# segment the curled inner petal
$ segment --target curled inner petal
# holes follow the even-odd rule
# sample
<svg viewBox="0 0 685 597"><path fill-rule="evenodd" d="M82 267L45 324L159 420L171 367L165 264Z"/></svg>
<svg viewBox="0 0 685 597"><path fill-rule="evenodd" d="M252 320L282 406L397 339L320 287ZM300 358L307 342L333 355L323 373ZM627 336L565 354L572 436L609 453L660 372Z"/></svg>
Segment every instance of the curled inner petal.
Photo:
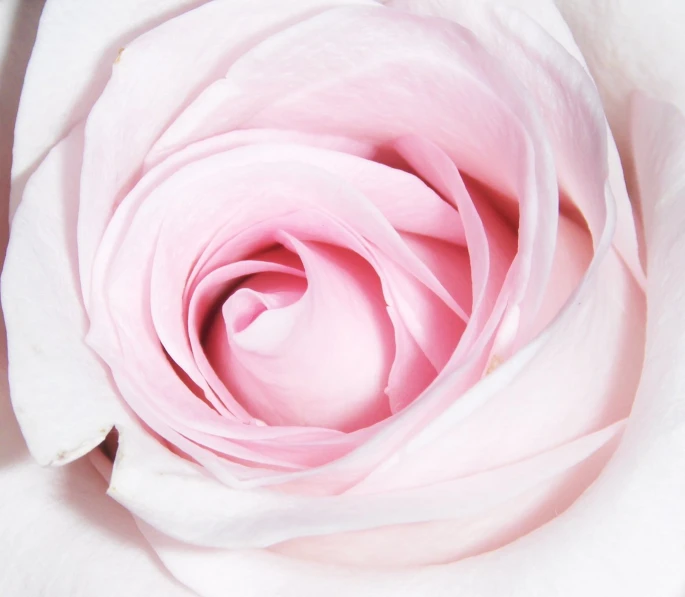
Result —
<svg viewBox="0 0 685 597"><path fill-rule="evenodd" d="M205 346L209 359L220 378L246 409L259 419L271 425L317 426L348 431L367 426L388 417L390 409L385 389L395 350L394 335L378 277L368 263L352 252L330 245L300 241L286 235L285 240L302 259L307 279L281 274L266 274L255 276L242 285L228 298L210 324Z"/></svg>

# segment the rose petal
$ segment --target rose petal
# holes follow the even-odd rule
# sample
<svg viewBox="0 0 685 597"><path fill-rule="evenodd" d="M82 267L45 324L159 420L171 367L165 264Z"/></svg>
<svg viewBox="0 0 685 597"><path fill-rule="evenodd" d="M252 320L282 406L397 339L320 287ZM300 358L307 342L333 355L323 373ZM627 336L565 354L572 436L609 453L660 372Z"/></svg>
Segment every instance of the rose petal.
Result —
<svg viewBox="0 0 685 597"><path fill-rule="evenodd" d="M318 535L397 524L456 518L467 518L498 507L542 483L549 482L593 454L623 430L623 422L611 426L533 458L480 474L404 491L364 495L346 494L324 497L293 495L264 490L244 491L230 489L203 475L196 465L182 460L140 433L127 429L121 436L109 493L136 515L170 536L197 545L230 548L262 547L297 537Z"/></svg>
<svg viewBox="0 0 685 597"><path fill-rule="evenodd" d="M3 423L3 441L0 450L0 483L3 488L2 504L0 508L0 531L4 539L0 544L3 572L0 576L0 593L10 596L49 595L53 597L89 597L96 595L115 597L125 594L135 597L190 597L194 594L174 580L163 567L145 539L140 534L130 514L105 494L106 483L87 458L58 469L48 469L38 466L29 456L12 415L6 387L2 387L0 399L1 416Z"/></svg>
<svg viewBox="0 0 685 597"><path fill-rule="evenodd" d="M66 463L81 456L103 441L113 424L128 420L106 369L95 354L84 342L87 322L79 291L73 236L76 224L76 207L83 128L78 127L52 150L31 179L15 218L2 277L2 304L6 319L10 365L9 374L13 406L32 454L40 464Z"/></svg>
<svg viewBox="0 0 685 597"><path fill-rule="evenodd" d="M685 5L667 0L656 0L650 3L636 3L629 0L596 3L591 0L555 0L585 57L602 96L604 106L622 155L627 165L631 165L632 147L631 137L632 123L629 99L631 92L637 89L648 90L656 98L672 102L682 110L685 106L685 85L681 76L681 65L685 59L685 46L682 42L682 24L685 20Z"/></svg>
<svg viewBox="0 0 685 597"><path fill-rule="evenodd" d="M465 414L471 400L478 398L478 391L462 395L455 406L436 420L437 432L430 432L431 424L423 430L424 440L416 438L399 451L394 461L372 473L350 491L357 493L372 493L396 487L416 487L443 479L459 477L520 460L593 432L623 419L629 415L641 370L644 342L644 296L621 260L612 250L601 263L591 286L563 311L550 336L539 348L534 358L499 391ZM557 259L568 249L568 238L562 238ZM453 424L447 423L454 414Z"/></svg>
<svg viewBox="0 0 685 597"><path fill-rule="evenodd" d="M562 513L587 487L598 475L617 446L619 435L588 458L552 480L535 487L494 510L478 516L406 525L398 525L367 530L296 539L273 546L268 550L291 557L328 564L339 564L364 568L384 568L444 564L496 549L523 536Z"/></svg>
<svg viewBox="0 0 685 597"><path fill-rule="evenodd" d="M392 327L385 310L385 303L378 278L369 264L353 253L325 245L301 242L285 234L282 241L301 256L307 279L307 289L297 300L286 305L265 305L250 324L234 323L236 304L240 290L227 299L223 308L223 318L218 318L209 332L208 345L209 357L220 376L242 399L248 410L268 424L316 426L348 431L368 426L390 415L388 400L384 392L395 349Z"/></svg>
<svg viewBox="0 0 685 597"><path fill-rule="evenodd" d="M424 21L398 12L357 7L333 10L261 43L235 63L224 78L206 89L186 110L160 140L169 149L237 127L249 126L284 127L364 137L381 144L409 134L424 135L443 148L462 170L498 190L524 198L531 204L520 219L526 243L522 248L521 267L537 281L519 290L535 294L544 284L548 271L557 213L557 194L549 152L536 115L520 88L464 30L446 21ZM339 45L346 48L346 60L341 61L339 53L325 50ZM534 307L541 297L532 295L528 299ZM349 93L349 89L369 89L368 93ZM536 267L530 268L531 252L535 257ZM368 61L369 48L374 48L372 61ZM411 51L403 40L412 38ZM521 155L521 160L509 160L510 155ZM506 98L506 108L499 99ZM526 133L520 130L523 121Z"/></svg>
<svg viewBox="0 0 685 597"><path fill-rule="evenodd" d="M464 222L472 280L472 309L468 324L457 351L451 357L454 362L470 352L478 339L483 346L487 342L502 317L502 312L515 284L517 288L525 287L527 281L511 263L522 260L516 254L516 239L514 231L502 225L499 217L487 203L487 199L469 192L457 168L440 148L425 138L417 137L403 137L396 142L397 149L407 161L459 211Z"/></svg>
<svg viewBox="0 0 685 597"><path fill-rule="evenodd" d="M217 268L203 278L197 285L190 299L188 310L187 338L184 338L184 344L189 338L192 359L194 359L198 375L196 382L203 387L208 400L214 404L217 399L227 408L229 415L235 417L244 422L248 422L252 418L236 401L219 378L209 362L202 343L208 317L220 299L237 279L258 273L273 272L304 277L301 264L291 252L282 249L270 251L258 256L259 259L241 261ZM179 354L160 337L167 351L173 356L174 360L189 377L193 378L194 369L190 364L179 358Z"/></svg>
<svg viewBox="0 0 685 597"><path fill-rule="evenodd" d="M324 169L340 176L363 192L396 229L431 238L436 238L458 244L463 243L463 228L458 214L415 176L349 155L294 145L288 148L288 160L297 159ZM202 376L193 373L186 331L182 324L184 311L179 305L182 294L179 287L169 288L167 276L153 278L152 307L156 330L170 355L186 372L196 384L202 386ZM148 176L140 186L145 187L164 179L179 166L195 159L262 140L288 138L282 133L275 132L259 135L257 131L238 131L193 146L177 154ZM455 338L441 336L421 341L421 345L441 366L453 350ZM169 259L170 273L180 283L185 283L184 269L178 259ZM466 301L464 297L466 284L462 283L461 292L451 292L453 297L459 296L457 303L464 318ZM283 160L284 151L270 153L265 146L260 159L267 161L276 157ZM411 307L404 308L399 315L406 317L419 311L416 301ZM433 300L432 310L441 309L429 292L419 299L421 303ZM415 336L423 329L432 328L424 321L421 326L411 326ZM290 135L301 141L326 142L322 139ZM455 275L466 282L462 269L454 267ZM447 346L441 349L438 342L446 342ZM430 269L436 269L434 258ZM166 251L159 249L162 257ZM209 261L203 268L210 267ZM193 257L188 252L185 257Z"/></svg>
<svg viewBox="0 0 685 597"><path fill-rule="evenodd" d="M421 333L420 339L433 351L452 351L445 341L444 329L453 328L458 339L460 321L455 301L423 263L405 245L398 234L364 196L349 187L349 183L313 167L288 161L286 156L297 155L298 148L251 146L208 157L183 168L150 192L143 184L141 194L145 200L139 212L135 212L139 198L133 195L118 211L101 249L98 284L110 284L110 288L92 303L90 339L110 365L123 393L139 415L162 436L184 450L219 474L237 468L216 460L215 454L198 455L199 446L189 445L173 428L191 440L234 458L287 467L286 453L271 445L267 453L257 446L250 456L250 447L222 439L251 432L253 428L239 428L209 409L180 381L160 347L148 310L138 308L148 302L149 263L153 260L152 281L165 281L159 288L160 305L166 310L172 298L178 297L178 330L183 328L183 288L194 265L203 266L203 259L197 260L198 251L205 250L210 258L222 250L228 263L274 242L273 232L283 227L302 240L331 241L331 234L355 239L354 250L375 263L385 289L405 320L419 330L433 330L434 334ZM308 433L307 447L292 466L301 467L303 456L310 464L313 458L340 456L340 451L313 450ZM421 324L422 320L432 316L433 304L443 304L443 326ZM349 450L366 436L333 438L339 450ZM409 287L426 288L413 295L422 302L403 302L399 300ZM183 186L198 199L189 219ZM398 257L403 267L381 258L380 250ZM313 220L306 210L316 213L315 207L331 214ZM240 235L227 244L226 237L259 225L247 234ZM201 192L197 186L197 173L201 171L206 189ZM377 247L373 252L359 238L360 233ZM119 227L123 222L126 234L120 251ZM331 216L349 222L348 226L332 225ZM145 375L132 363L146 361ZM142 301L131 300L131 290L141 293ZM240 208L244 201L250 201L250 210ZM419 280L409 281L408 268ZM441 343L431 342L438 330ZM350 234L354 222L361 231ZM163 232L158 239L154 231L161 226ZM256 436L264 437L266 430L260 428ZM280 436L285 435L276 428L268 428ZM225 184L231 188L231 195L225 194ZM240 477L249 472L237 470Z"/></svg>
<svg viewBox="0 0 685 597"><path fill-rule="evenodd" d="M84 5L78 0L48 0L42 15L40 28L32 52L23 87L21 103L17 117L12 169L13 186L11 196L10 214L14 213L21 199L26 181L49 150L85 117L110 77L110 66L116 59L120 49L143 31L202 3L207 0L170 0L163 2L131 0L122 0L102 6ZM45 102L45 89L50 89L50 102ZM31 2L25 6L35 7L43 2ZM22 5L22 11L29 10ZM28 38L23 34L22 41Z"/></svg>
<svg viewBox="0 0 685 597"><path fill-rule="evenodd" d="M78 233L79 267L87 306L92 263L95 249L114 208L128 190L147 152L169 122L199 90L219 76L244 52L267 35L339 4L367 4L367 0L299 0L285 4L277 0L262 0L250 4L250 10L236 2L210 2L166 22L130 43L119 57L106 88L88 115L81 192L89 199L81 205Z"/></svg>
<svg viewBox="0 0 685 597"><path fill-rule="evenodd" d="M305 592L342 596L348 594L383 596L453 595L459 593L489 597L505 594L520 597L553 592L562 597L617 593L637 597L649 594L678 595L685 584L683 536L685 529L685 478L681 473L685 465L685 413L682 400L684 380L680 364L685 358L685 319L677 304L682 284L676 273L685 256L683 212L679 203L685 193L682 176L685 153L685 119L674 110L651 102L637 106L640 125L636 136L641 187L641 198L647 221L649 258L647 354L641 384L628 428L614 458L592 487L564 514L524 538L495 551L448 565L387 570L354 568L303 562L260 550L222 551L188 547L145 528L146 536L155 543L158 554L177 577L204 597L219 597L226 586L241 586L245 595L271 593L294 597Z"/></svg>
<svg viewBox="0 0 685 597"><path fill-rule="evenodd" d="M11 408L7 379L7 351L3 326L1 346L2 369L0 385L0 484L3 495L0 504L0 557L3 563L0 579L0 595L51 595L55 597L86 597L95 594L111 597L124 594L140 597L190 597L190 592L170 577L135 526L130 514L104 495L106 486L86 460L61 469L46 469L38 466L30 457ZM24 68L29 57L42 2L27 3L18 0L0 3L0 54L3 64L0 103L0 193L5 216L8 205L12 128ZM7 227L3 225L0 237L3 248L7 240ZM36 561L40 561L40 574L37 568Z"/></svg>
<svg viewBox="0 0 685 597"><path fill-rule="evenodd" d="M419 14L450 19L467 27L478 35L479 41L517 76L535 96L554 146L563 189L571 201L579 205L583 214L590 217L603 204L595 198L603 192L603 181L587 174L594 171L598 163L606 162L600 155L608 150L610 180L617 204L617 227L615 245L640 284L644 286L644 274L638 258L634 219L623 181L623 173L613 138L608 134L607 149L603 148L608 126L592 83L582 70L587 70L584 59L565 22L551 0L493 1L456 0L450 3L433 0L389 0L388 5ZM578 19L595 18L596 11L576 11L569 1L559 3Z"/></svg>

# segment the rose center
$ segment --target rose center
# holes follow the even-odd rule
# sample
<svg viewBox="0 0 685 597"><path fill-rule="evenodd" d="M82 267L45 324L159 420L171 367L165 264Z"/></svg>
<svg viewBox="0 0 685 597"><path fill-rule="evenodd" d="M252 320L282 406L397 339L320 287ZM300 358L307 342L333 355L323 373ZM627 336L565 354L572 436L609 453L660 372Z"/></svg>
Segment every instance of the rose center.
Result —
<svg viewBox="0 0 685 597"><path fill-rule="evenodd" d="M264 268L239 284L211 317L204 345L208 360L230 393L252 415L270 425L295 425L324 427L348 431L368 426L390 415L386 388L395 350L393 326L388 316L379 278L369 264L356 253L330 244L300 241L290 238L288 242L301 261L303 269L286 272L276 271L273 263L264 261Z"/></svg>

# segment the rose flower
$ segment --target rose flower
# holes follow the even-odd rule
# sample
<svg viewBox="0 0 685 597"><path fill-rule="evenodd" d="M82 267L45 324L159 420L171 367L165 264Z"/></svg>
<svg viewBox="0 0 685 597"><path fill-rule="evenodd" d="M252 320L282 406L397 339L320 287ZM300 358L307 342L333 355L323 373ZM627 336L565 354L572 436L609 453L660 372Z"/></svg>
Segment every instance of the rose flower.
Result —
<svg viewBox="0 0 685 597"><path fill-rule="evenodd" d="M70 25L72 1L46 3L17 118L10 234L2 281L12 406L29 451L38 464L58 467L63 493L51 500L69 512L39 526L44 549L71 557L67 579L54 558L23 593L24 572L8 571L7 595L253 595L674 596L685 587L685 481L681 358L685 326L675 304L682 291L684 120L676 108L641 95L632 99L629 133L620 133L622 163L595 80L560 13L549 3L404 0L219 0L169 3L88 3ZM111 587L92 584L103 577L78 568L87 547L97 567L115 575ZM93 538L62 540L57 531L72 519ZM13 491L10 509L29 513L21 491ZM23 552L44 558L35 543ZM85 512L80 495L96 499Z"/></svg>

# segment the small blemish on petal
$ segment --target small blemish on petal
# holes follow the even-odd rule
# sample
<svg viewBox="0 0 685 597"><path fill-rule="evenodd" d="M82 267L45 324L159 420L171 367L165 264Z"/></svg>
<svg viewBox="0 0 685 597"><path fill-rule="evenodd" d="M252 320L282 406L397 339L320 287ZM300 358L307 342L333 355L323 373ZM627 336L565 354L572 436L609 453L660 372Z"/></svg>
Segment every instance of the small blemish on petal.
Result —
<svg viewBox="0 0 685 597"><path fill-rule="evenodd" d="M497 355L493 355L490 360L485 372L485 376L486 376L494 372L503 362L501 358Z"/></svg>
<svg viewBox="0 0 685 597"><path fill-rule="evenodd" d="M114 64L118 64L120 61L125 48L120 48L114 61Z"/></svg>

